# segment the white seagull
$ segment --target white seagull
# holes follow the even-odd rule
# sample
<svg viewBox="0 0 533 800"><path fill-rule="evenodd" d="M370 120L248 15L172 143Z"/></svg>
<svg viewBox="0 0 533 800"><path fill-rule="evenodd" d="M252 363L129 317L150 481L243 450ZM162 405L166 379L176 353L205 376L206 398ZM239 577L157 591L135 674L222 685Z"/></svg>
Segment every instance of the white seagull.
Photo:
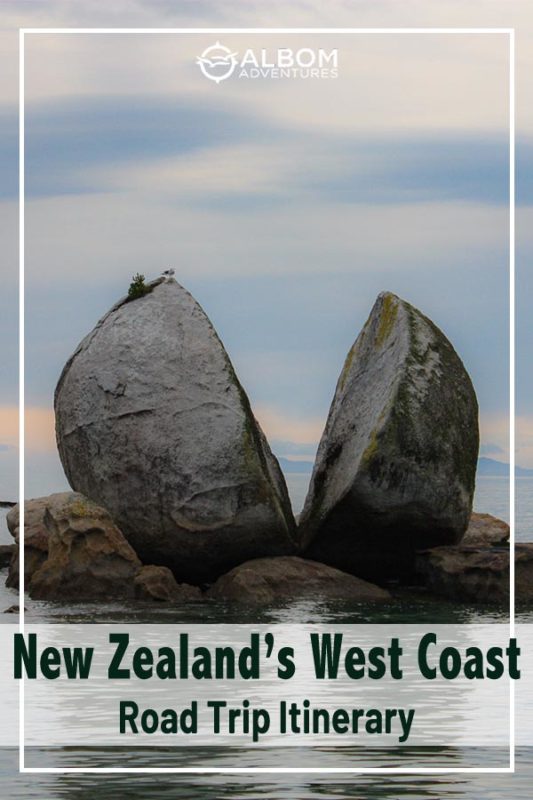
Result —
<svg viewBox="0 0 533 800"><path fill-rule="evenodd" d="M166 270L161 273L162 275L168 278L170 278L175 275L175 271L173 268L169 268L171 269Z"/></svg>

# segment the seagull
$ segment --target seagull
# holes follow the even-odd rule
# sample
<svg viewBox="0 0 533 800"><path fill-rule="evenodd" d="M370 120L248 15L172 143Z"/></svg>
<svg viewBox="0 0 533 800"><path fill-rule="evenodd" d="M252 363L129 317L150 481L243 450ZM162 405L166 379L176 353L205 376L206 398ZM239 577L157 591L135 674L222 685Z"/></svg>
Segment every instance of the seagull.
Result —
<svg viewBox="0 0 533 800"><path fill-rule="evenodd" d="M164 271L161 274L167 278L168 279L175 275L175 270L172 268L169 269Z"/></svg>

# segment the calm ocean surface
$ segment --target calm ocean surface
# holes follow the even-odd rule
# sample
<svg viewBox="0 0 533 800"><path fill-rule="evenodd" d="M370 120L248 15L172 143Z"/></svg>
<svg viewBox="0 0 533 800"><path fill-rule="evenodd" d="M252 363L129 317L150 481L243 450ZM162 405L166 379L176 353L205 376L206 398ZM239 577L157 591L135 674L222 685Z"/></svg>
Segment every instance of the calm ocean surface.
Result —
<svg viewBox="0 0 533 800"><path fill-rule="evenodd" d="M191 800L206 798L231 798L235 800L307 800L314 797L335 800L342 798L408 800L415 798L448 798L480 800L528 800L532 797L533 775L533 747L517 750L517 772L514 776L493 774L320 776L290 775L192 776L152 775L34 775L17 773L17 752L13 749L0 749L0 797L34 800L86 799L115 800L122 797ZM489 609L431 601L409 592L382 607L312 601L299 602L258 610L208 602L163 609L139 605L126 608L119 603L68 605L27 600L27 622L116 622L187 623L304 622L380 623L384 622L455 623L503 621L508 617L506 608ZM255 767L278 765L297 766L308 764L332 767L393 766L409 767L419 765L441 767L506 766L508 753L493 749L480 751L452 748L371 750L367 748L292 749L281 751L226 748L168 748L164 750L147 748L127 750L89 748L33 749L26 754L26 766L180 766L191 765ZM508 484L505 478L484 476L478 479L474 509L509 520ZM516 481L517 541L533 541L533 478L521 478ZM295 512L301 510L310 475L293 474L286 476ZM0 577L0 610L18 602L17 593L4 587L5 570ZM519 610L517 619L532 622L533 612ZM2 514L1 541L11 541ZM14 617L6 615L3 621L14 622Z"/></svg>

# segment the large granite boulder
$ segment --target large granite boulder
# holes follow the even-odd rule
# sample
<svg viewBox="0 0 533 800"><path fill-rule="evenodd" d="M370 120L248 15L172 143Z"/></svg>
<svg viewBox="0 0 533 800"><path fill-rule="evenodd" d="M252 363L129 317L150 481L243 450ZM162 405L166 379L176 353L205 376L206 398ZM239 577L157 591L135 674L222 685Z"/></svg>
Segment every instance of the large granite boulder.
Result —
<svg viewBox="0 0 533 800"><path fill-rule="evenodd" d="M283 557L255 559L242 564L220 578L208 591L208 597L215 599L222 599L251 604L274 603L298 598L331 599L370 603L390 600L391 596L388 591L358 578L322 564L296 557L287 556Z"/></svg>
<svg viewBox="0 0 533 800"><path fill-rule="evenodd" d="M224 347L203 310L185 289L172 279L152 282L146 295L134 300L122 299L101 320L79 346L63 370L55 394L56 430L60 458L72 487L107 508L144 563L168 566L179 580L196 583L210 581L237 564L254 557L295 552L295 526L283 475L254 416Z"/></svg>
<svg viewBox="0 0 533 800"><path fill-rule="evenodd" d="M48 534L48 555L46 561L33 573L29 582L29 595L35 599L62 600L68 598L78 600L103 599L115 597L134 597L134 579L142 567L140 560L113 522L108 512L81 495L74 493L66 493L64 503L54 502L47 506L44 515L44 525Z"/></svg>
<svg viewBox="0 0 533 800"><path fill-rule="evenodd" d="M300 524L305 555L376 581L388 576L400 577L413 570L416 549L459 542L466 529L471 515L478 450L478 408L473 385L459 357L443 333L414 307L389 292L380 294L363 329L349 353L340 376L320 445Z"/></svg>

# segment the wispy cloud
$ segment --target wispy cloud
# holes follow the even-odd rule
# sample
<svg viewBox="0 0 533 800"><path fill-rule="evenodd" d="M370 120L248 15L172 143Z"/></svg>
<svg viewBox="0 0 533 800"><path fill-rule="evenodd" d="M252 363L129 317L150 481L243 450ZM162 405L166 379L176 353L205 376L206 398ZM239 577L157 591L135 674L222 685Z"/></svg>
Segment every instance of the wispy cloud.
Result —
<svg viewBox="0 0 533 800"><path fill-rule="evenodd" d="M309 134L303 137L289 134L256 138L253 143L239 144L238 140L230 144L202 147L191 153L147 159L140 163L128 163L92 172L92 180L113 190L140 189L158 192L174 201L185 196L188 203L212 205L221 200L239 196L253 203L259 198L285 204L291 200L314 200L354 204L440 203L453 200L494 205L508 205L508 144L505 137L463 134L446 136L413 132L409 135L384 137L375 131L370 139L359 136L346 138L325 133L320 137ZM526 170L533 165L533 141L520 142L519 170ZM531 204L533 200L532 188L526 183L520 184L517 198L518 204Z"/></svg>
<svg viewBox="0 0 533 800"><path fill-rule="evenodd" d="M250 137L268 135L268 127L252 115L247 115L242 107L232 108L219 102L204 105L185 96L166 97L157 95L75 98L46 103L28 104L26 114L26 158L27 194L31 196L79 193L105 190L109 184L102 169L128 164L134 169L146 162L177 154L188 156L196 151L228 141L235 144ZM13 157L12 150L15 142L3 153L6 160Z"/></svg>
<svg viewBox="0 0 533 800"><path fill-rule="evenodd" d="M436 34L432 36L327 36L309 32L305 39L305 46L329 46L339 48L340 68L339 79L334 81L315 81L311 92L304 82L276 81L248 82L240 80L226 81L223 95L230 100L241 97L252 110L268 109L267 115L299 128L335 128L349 132L394 126L399 131L422 125L440 129L471 127L505 130L507 122L508 62L508 41L504 35L457 37ZM27 50L28 97L32 101L51 97L132 94L136 91L161 91L172 95L185 85L190 93L200 97L212 96L217 89L203 78L195 64L196 57L207 46L214 43L212 34L197 36L102 36L35 36ZM225 34L223 42L233 50L242 52L246 47L267 48L288 45L288 35L277 37L248 33L244 36ZM263 15L254 3L243 15L260 21ZM316 17L319 12L316 3L307 3L300 13ZM391 10L388 2L386 10L378 5L373 15L384 14L389 25ZM238 10L239 18L243 17L242 3ZM393 92L391 88L391 64L393 68Z"/></svg>
<svg viewBox="0 0 533 800"><path fill-rule="evenodd" d="M508 148L505 134L466 131L438 132L422 129L384 134L379 129L347 135L334 130L300 132L284 126L282 120L267 120L245 108L242 103L195 98L186 95L137 95L110 97L68 98L28 105L26 116L26 167L28 196L141 190L196 202L212 203L218 197L236 194L257 202L258 196L288 199L305 195L350 204L438 202L453 200L499 204L508 203ZM7 132L0 154L0 160L11 179L3 183L3 196L13 196L16 191L16 113L4 112L2 121ZM533 164L533 142L525 139L518 144L520 172ZM532 203L533 193L528 183L519 184L518 202Z"/></svg>
<svg viewBox="0 0 533 800"><path fill-rule="evenodd" d="M54 413L52 409L44 407L27 407L25 413L25 437L27 450L34 453L45 452L52 452L56 450ZM19 414L17 406L0 406L0 437L5 448L7 446L10 450L18 448L18 436Z"/></svg>
<svg viewBox="0 0 533 800"><path fill-rule="evenodd" d="M121 271L127 276L140 268L143 272L150 266L177 260L182 277L264 274L280 277L285 275L324 272L329 269L369 275L374 270L396 273L417 268L426 271L445 261L450 272L464 268L466 253L471 270L506 257L507 214L504 208L458 203L420 203L357 207L356 213L349 205L309 200L293 205L282 204L254 214L247 207L190 208L185 201L176 206L147 191L143 194L96 194L80 197L43 198L27 204L28 245L27 265L33 281L44 282L66 279L105 280Z"/></svg>
<svg viewBox="0 0 533 800"><path fill-rule="evenodd" d="M519 465L533 468L533 416L519 415L516 420L517 447L516 452L516 460Z"/></svg>
<svg viewBox="0 0 533 800"><path fill-rule="evenodd" d="M261 405L254 407L254 413L268 438L273 440L287 439L296 444L311 445L315 444L320 438L325 420L318 418L305 418L293 416L289 416L278 409Z"/></svg>

